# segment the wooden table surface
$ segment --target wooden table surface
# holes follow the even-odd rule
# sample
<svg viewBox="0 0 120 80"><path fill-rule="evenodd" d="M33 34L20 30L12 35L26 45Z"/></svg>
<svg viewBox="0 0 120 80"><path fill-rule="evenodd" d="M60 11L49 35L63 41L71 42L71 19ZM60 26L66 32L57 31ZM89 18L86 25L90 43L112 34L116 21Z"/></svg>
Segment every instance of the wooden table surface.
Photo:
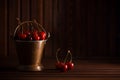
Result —
<svg viewBox="0 0 120 80"><path fill-rule="evenodd" d="M15 68L17 66L1 66L0 69L0 80L62 80L60 79L65 80L120 80L120 61L118 60L73 60L73 61L75 64L75 68L72 70L65 72L60 72L60 71L55 69L55 63L56 61L51 59L49 60L44 60L43 63L44 67L45 67L43 71L42 71L37 72L19 71Z"/></svg>

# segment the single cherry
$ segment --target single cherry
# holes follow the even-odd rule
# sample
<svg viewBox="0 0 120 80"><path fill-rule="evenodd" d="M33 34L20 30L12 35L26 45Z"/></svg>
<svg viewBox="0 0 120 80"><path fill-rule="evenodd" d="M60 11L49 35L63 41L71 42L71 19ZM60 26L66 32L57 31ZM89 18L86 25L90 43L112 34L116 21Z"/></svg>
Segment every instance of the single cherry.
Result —
<svg viewBox="0 0 120 80"><path fill-rule="evenodd" d="M39 35L43 41L44 40L46 39L46 33L43 31L39 33Z"/></svg>
<svg viewBox="0 0 120 80"><path fill-rule="evenodd" d="M33 40L40 40L40 36L38 35L38 31L35 30L34 32L33 30L32 34Z"/></svg>
<svg viewBox="0 0 120 80"><path fill-rule="evenodd" d="M62 73L63 72L66 72L68 70L68 66L65 64L63 64L61 68Z"/></svg>
<svg viewBox="0 0 120 80"><path fill-rule="evenodd" d="M31 35L31 33L32 32L28 31L23 32L28 36L29 35Z"/></svg>
<svg viewBox="0 0 120 80"><path fill-rule="evenodd" d="M66 65L68 66L68 70L70 70L74 69L74 63L72 62L67 62Z"/></svg>
<svg viewBox="0 0 120 80"><path fill-rule="evenodd" d="M56 68L57 69L61 69L63 64L62 62L58 62L55 64Z"/></svg>
<svg viewBox="0 0 120 80"><path fill-rule="evenodd" d="M62 72L66 72L68 70L68 66L62 62L57 62L56 65L56 69L60 70Z"/></svg>
<svg viewBox="0 0 120 80"><path fill-rule="evenodd" d="M34 35L38 35L38 30L37 32L36 30L31 33Z"/></svg>
<svg viewBox="0 0 120 80"><path fill-rule="evenodd" d="M24 39L28 36L24 33L19 33L18 36L20 40L26 40Z"/></svg>
<svg viewBox="0 0 120 80"><path fill-rule="evenodd" d="M69 49L67 54L70 54L70 61L68 62L66 62L67 67L68 65L68 70L70 70L74 69L74 63L72 61L72 55L70 51Z"/></svg>
<svg viewBox="0 0 120 80"><path fill-rule="evenodd" d="M33 35L33 39L36 40L40 40L40 37L36 35Z"/></svg>

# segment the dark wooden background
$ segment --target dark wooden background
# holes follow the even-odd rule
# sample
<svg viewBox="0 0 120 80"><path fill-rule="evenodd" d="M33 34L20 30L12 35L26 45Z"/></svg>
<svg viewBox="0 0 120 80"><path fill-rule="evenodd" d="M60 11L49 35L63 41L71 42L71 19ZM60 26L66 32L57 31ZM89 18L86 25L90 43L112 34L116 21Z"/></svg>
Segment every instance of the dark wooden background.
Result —
<svg viewBox="0 0 120 80"><path fill-rule="evenodd" d="M0 5L0 51L0 56L3 57L12 57L16 56L15 45L14 47L14 42L11 38L10 35L12 35L17 25L17 21L16 18L19 17L22 21L36 19L39 23L43 25L43 26L47 31L51 33L51 37L49 38L45 47L44 53L44 57L51 57L55 56L55 51L56 53L57 48L64 48L71 49L71 53L72 52L74 57L83 58L100 57L119 57L119 52L118 37L119 32L118 27L117 0L1 0Z"/></svg>

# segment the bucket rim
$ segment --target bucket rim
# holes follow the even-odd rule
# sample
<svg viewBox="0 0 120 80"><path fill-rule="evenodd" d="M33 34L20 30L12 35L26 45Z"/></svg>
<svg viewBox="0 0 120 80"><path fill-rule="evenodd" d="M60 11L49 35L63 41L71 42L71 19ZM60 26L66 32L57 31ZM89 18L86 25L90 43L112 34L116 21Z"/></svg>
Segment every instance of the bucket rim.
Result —
<svg viewBox="0 0 120 80"><path fill-rule="evenodd" d="M15 40L15 42L46 42L48 40L43 40L31 41L27 41L19 40Z"/></svg>

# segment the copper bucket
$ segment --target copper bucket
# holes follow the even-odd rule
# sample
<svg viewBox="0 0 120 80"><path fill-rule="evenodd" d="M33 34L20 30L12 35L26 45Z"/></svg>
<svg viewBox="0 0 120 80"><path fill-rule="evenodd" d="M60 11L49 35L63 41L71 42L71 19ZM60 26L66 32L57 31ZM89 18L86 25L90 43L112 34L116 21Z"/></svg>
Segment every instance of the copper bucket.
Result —
<svg viewBox="0 0 120 80"><path fill-rule="evenodd" d="M16 48L18 56L20 66L19 64L18 68L19 70L34 71L41 71L43 68L42 62L41 64L42 57L44 46L46 42L45 40L40 40L42 41L28 41L30 42L26 41L16 41Z"/></svg>
<svg viewBox="0 0 120 80"><path fill-rule="evenodd" d="M41 71L43 68L43 66L41 62L43 53L44 47L46 43L47 39L43 40L32 41L20 40L15 40L16 50L18 57L19 62L19 66L17 68L18 70L27 71ZM20 26L19 24L14 33L14 37L17 32L17 29L23 24L27 23L31 23L33 21L28 21L21 23L21 24Z"/></svg>

